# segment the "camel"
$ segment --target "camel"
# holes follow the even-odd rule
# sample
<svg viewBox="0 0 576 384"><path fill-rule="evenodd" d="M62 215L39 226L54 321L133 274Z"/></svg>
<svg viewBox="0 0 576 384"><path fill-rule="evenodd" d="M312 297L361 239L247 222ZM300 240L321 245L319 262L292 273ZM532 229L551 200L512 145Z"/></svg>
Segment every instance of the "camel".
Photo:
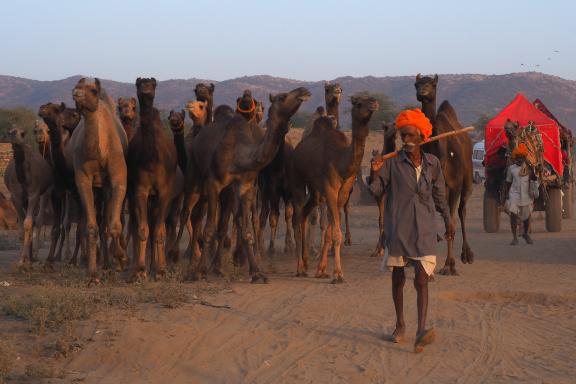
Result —
<svg viewBox="0 0 576 384"><path fill-rule="evenodd" d="M112 239L111 251L123 269L126 265L127 258L119 240L122 232L121 213L126 192L127 180L126 155L127 149L127 137L123 127L115 112L116 109L114 103L101 86L100 81L96 79L91 82L82 77L73 89L73 98L82 117L82 122L73 133L67 148L68 152L66 157L72 160L75 180L82 204L86 230L85 236L88 261L88 271L91 282L98 283L96 259L98 233L97 214L93 187L101 188L105 204L105 219L107 230L102 246L105 268L110 266L106 239L109 235Z"/></svg>
<svg viewBox="0 0 576 384"><path fill-rule="evenodd" d="M158 111L153 105L157 83L154 78L137 78L136 85L139 105L140 125L129 145L128 156L128 171L129 201L134 242L134 264L133 279L146 279L146 250L149 234L149 220L152 226L151 235L151 259L152 269L155 277L164 276L166 264L165 252L166 234L166 221L174 182L176 177L177 159L176 148L174 144L164 132ZM151 214L149 218L149 209Z"/></svg>
<svg viewBox="0 0 576 384"><path fill-rule="evenodd" d="M373 158L382 155L396 151L396 140L397 136L395 127L393 125L383 122L382 125L384 139L382 151L374 150L372 154ZM377 195L373 195L377 204L379 212L379 236L375 250L371 255L371 257L379 257L384 256L384 251L381 240L384 229L385 199L385 192ZM372 179L376 176L377 172L371 169L369 178Z"/></svg>
<svg viewBox="0 0 576 384"><path fill-rule="evenodd" d="M128 98L122 97L118 97L118 112L123 127L126 133L128 142L130 142L134 136L136 132L138 124L138 114L136 110L137 105L137 101L134 97Z"/></svg>
<svg viewBox="0 0 576 384"><path fill-rule="evenodd" d="M297 88L290 92L270 96L271 104L266 122L266 130L261 140L254 136L255 130L242 115L234 113L229 107L221 106L216 109L214 122L201 131L193 142L194 167L187 166L185 210L191 210L200 197L200 191L204 191L208 204L207 218L203 236L203 247L200 259L193 267L190 277L197 279L207 275L207 261L212 258L216 237L215 231L218 225L219 248L223 242L225 233L221 232L228 224L217 221L217 212L220 199L220 212L230 210L230 199L222 199L221 193L232 185L235 197L240 203L238 214L240 223L239 227L241 242L240 246L248 257L253 282L267 282L267 277L263 274L257 255L254 251L254 242L249 223L249 215L253 207L255 195L255 185L259 171L272 161L280 147L288 130L290 118L297 112L301 104L310 97L310 92L304 88ZM199 171L201 177L188 175ZM215 269L219 268L219 260L216 258ZM221 213L220 218L224 220L227 216ZM195 180L197 184L192 184L188 180Z"/></svg>
<svg viewBox="0 0 576 384"><path fill-rule="evenodd" d="M213 110L214 106L213 95L215 87L214 84L207 85L203 83L200 83L196 85L194 92L196 96L197 101L207 102L206 103L205 107L207 111L206 124L213 122Z"/></svg>
<svg viewBox="0 0 576 384"><path fill-rule="evenodd" d="M36 119L33 132L35 140L38 145L38 151L46 161L50 162L50 143L49 130L47 124Z"/></svg>
<svg viewBox="0 0 576 384"><path fill-rule="evenodd" d="M297 244L298 255L297 276L307 276L308 248L306 239L308 216L320 201L325 201L328 208L328 225L322 245L322 254L315 277L322 278L329 277L326 271L328 264L328 251L333 245L335 261L333 283L340 283L344 282L341 261L341 245L342 235L340 227L340 212L347 201L363 157L365 144L369 131L368 125L373 113L380 107L376 99L365 96L354 96L350 98L352 105L352 139L350 143L342 132L336 129L336 119L332 116L320 117L315 121L312 133L298 144L294 152L291 173L291 181L293 194L294 214L293 226Z"/></svg>
<svg viewBox="0 0 576 384"><path fill-rule="evenodd" d="M68 167L64 152L64 148L68 143L72 133L79 124L81 117L77 109L67 108L64 103L58 104L48 103L40 106L38 114L48 126L50 162L54 179L54 189L52 195L52 206L55 218L51 233L51 245L47 259L48 265L55 260L62 260L62 249L64 244L67 259L72 263L76 262L81 240L81 230L78 205L79 206L73 171ZM73 257L70 252L70 230L73 220L79 224L76 230L76 242ZM55 249L59 237L61 241L57 251Z"/></svg>
<svg viewBox="0 0 576 384"><path fill-rule="evenodd" d="M447 199L453 221L457 208L461 225L461 229L463 238L461 258L463 263L473 263L474 255L468 243L465 229L466 209L467 202L472 193L473 186L472 143L469 135L455 135L447 139L428 144L422 148L426 151L438 157L441 163L447 189ZM430 77L417 74L415 85L418 100L422 105L422 110L433 125L433 136L447 132L462 129L455 111L448 101L444 101L436 112L436 95L438 76ZM448 275L457 275L453 253L453 245L454 239L450 239L447 244L448 251L444 267L438 273Z"/></svg>
<svg viewBox="0 0 576 384"><path fill-rule="evenodd" d="M23 240L18 268L25 271L31 268L34 244L33 233L37 226L35 218L40 208L41 196L48 192L53 183L52 172L50 165L40 154L32 149L29 144L25 143L25 131L19 128L14 128L9 131L9 137L13 151L13 159L9 162L4 177L5 183L11 194L11 199L18 213L22 224Z"/></svg>

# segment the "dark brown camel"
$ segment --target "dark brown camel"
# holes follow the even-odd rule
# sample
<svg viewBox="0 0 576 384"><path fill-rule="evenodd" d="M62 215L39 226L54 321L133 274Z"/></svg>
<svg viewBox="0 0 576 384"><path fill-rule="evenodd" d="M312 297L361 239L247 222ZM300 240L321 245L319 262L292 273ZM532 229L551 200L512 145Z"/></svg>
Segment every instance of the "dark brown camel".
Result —
<svg viewBox="0 0 576 384"><path fill-rule="evenodd" d="M396 140L397 136L395 127L391 124L387 124L383 122L382 125L384 139L383 142L383 147L381 151L374 150L372 154L375 157L396 151ZM379 213L379 236L375 250L371 255L371 257L377 257L384 256L384 251L381 240L384 229L385 199L385 193L381 193L377 195L373 195L378 207ZM377 172L371 169L370 172L370 179L376 177Z"/></svg>
<svg viewBox="0 0 576 384"><path fill-rule="evenodd" d="M55 218L59 218L59 225L53 224L52 231L52 241L47 260L61 260L62 244L65 243L66 258L69 262L76 263L81 240L82 228L80 224L80 203L74 180L74 174L65 157L64 150L81 118L79 112L75 109L66 107L64 103L59 104L47 103L39 108L38 114L44 121L48 127L50 154L50 159L54 180L54 189L52 195L52 206ZM70 253L70 230L73 220L78 223L76 231L76 244L72 257ZM58 238L62 239L57 251L54 248Z"/></svg>
<svg viewBox="0 0 576 384"><path fill-rule="evenodd" d="M123 126L127 136L128 142L130 142L134 136L136 132L138 124L138 114L136 109L137 105L137 100L133 97L129 98L123 97L118 97L118 112L122 125Z"/></svg>
<svg viewBox="0 0 576 384"><path fill-rule="evenodd" d="M467 240L465 224L467 202L472 193L473 186L472 143L469 135L456 135L444 140L437 141L426 145L422 148L427 152L435 155L440 159L447 188L447 199L453 221L457 208L460 220L463 239L461 258L463 263L473 263L474 256ZM433 125L433 135L462 129L455 111L448 101L444 101L436 112L436 94L438 79L436 74L434 78L427 76L422 77L419 73L416 78L415 86L418 100L422 103L422 110ZM448 252L444 267L438 273L447 275L457 275L453 253L453 238L448 243Z"/></svg>
<svg viewBox="0 0 576 384"><path fill-rule="evenodd" d="M72 160L76 184L82 203L82 209L86 226L86 244L88 260L88 272L92 282L98 283L97 272L97 242L99 235L95 194L93 188L101 188L104 207L101 211L106 215L104 220L106 224L101 248L105 267L110 267L110 260L108 256L107 237L111 236L111 251L122 269L126 266L127 258L124 250L121 245L122 223L120 218L126 191L127 181L126 157L127 149L127 136L116 113L116 107L113 101L102 88L98 79L91 83L82 77L73 90L73 97L77 108L82 116L82 122L75 130L67 147L74 152L67 157Z"/></svg>
<svg viewBox="0 0 576 384"><path fill-rule="evenodd" d="M207 85L203 83L196 84L196 86L194 91L196 96L197 101L207 102L206 109L207 109L206 124L213 122L213 111L214 105L213 96L215 87L214 84Z"/></svg>
<svg viewBox="0 0 576 384"><path fill-rule="evenodd" d="M369 131L368 124L374 112L380 107L374 98L362 96L363 97L351 97L352 109L352 139L351 143L342 132L336 129L336 120L330 116L317 118L312 133L298 144L294 152L291 171L294 211L294 230L298 253L297 276L307 276L308 246L306 239L308 216L321 200L327 202L329 225L322 243L322 256L318 266L316 277L328 277L326 270L328 266L328 251L333 245L335 261L333 283L343 282L343 273L341 263L341 245L342 235L340 227L340 213L349 196L363 157L365 144Z"/></svg>
<svg viewBox="0 0 576 384"><path fill-rule="evenodd" d="M33 252L33 247L38 245L33 244L33 233L36 228L35 218L40 208L40 201L42 196L49 191L53 184L52 170L48 162L36 151L31 148L29 144L25 143L25 130L14 128L9 131L9 139L12 144L13 158L8 165L4 177L4 181L11 194L11 199L19 215L23 233L23 240L18 267L23 270L30 270Z"/></svg>
<svg viewBox="0 0 576 384"><path fill-rule="evenodd" d="M146 275L146 250L149 234L149 222L151 226L151 270L157 277L165 275L166 260L165 255L166 233L166 221L172 190L176 175L177 157L175 145L166 134L163 129L158 110L153 105L157 83L154 78L137 78L136 84L139 106L140 126L129 145L128 158L128 190L133 236L134 248L133 279L144 279Z"/></svg>
<svg viewBox="0 0 576 384"><path fill-rule="evenodd" d="M241 245L244 254L248 256L253 282L264 282L268 280L262 272L260 262L254 249L254 239L250 229L249 218L254 203L256 179L259 171L272 161L280 147L288 130L290 118L295 114L302 103L310 97L309 91L303 88L298 88L290 92L270 97L271 105L268 111L267 128L261 141L256 139L253 129L245 118L226 107L221 107L220 116L216 112L214 123L202 130L194 140L193 153L196 169L201 175L199 185L189 185L187 176L186 188L194 188L196 191L187 191L185 208L189 209L194 207L194 203L198 201L200 191L205 191L208 202L208 213L203 238L203 247L200 260L193 265L192 278L199 278L205 276L208 270L208 260L212 259L216 237L221 245L225 234L221 232L216 236L216 228L222 229L228 226L217 222L217 210L220 199L220 212L229 209L224 205L232 199L221 199L221 192L233 185L236 198L240 203L239 212L240 218ZM192 169L189 162L187 173ZM220 268L217 261L214 268ZM227 217L221 214L221 218Z"/></svg>

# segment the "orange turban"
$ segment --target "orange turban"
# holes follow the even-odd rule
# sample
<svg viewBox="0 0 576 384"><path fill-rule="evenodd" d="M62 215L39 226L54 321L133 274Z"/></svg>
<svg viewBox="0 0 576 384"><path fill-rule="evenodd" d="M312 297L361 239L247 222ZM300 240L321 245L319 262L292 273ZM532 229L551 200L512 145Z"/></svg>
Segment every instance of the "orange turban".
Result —
<svg viewBox="0 0 576 384"><path fill-rule="evenodd" d="M420 109L416 108L416 109L402 111L396 118L396 128L399 129L405 126L413 126L417 128L425 139L427 139L431 136L432 132L432 125L430 121Z"/></svg>
<svg viewBox="0 0 576 384"><path fill-rule="evenodd" d="M519 143L514 149L512 153L512 158L515 158L521 156L523 157L527 157L528 153L528 149L526 145L523 143Z"/></svg>

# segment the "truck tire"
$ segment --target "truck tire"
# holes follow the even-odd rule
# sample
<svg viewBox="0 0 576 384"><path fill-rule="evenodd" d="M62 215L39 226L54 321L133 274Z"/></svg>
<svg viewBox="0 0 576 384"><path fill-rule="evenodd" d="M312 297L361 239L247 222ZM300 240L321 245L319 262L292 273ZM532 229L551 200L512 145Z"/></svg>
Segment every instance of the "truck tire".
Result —
<svg viewBox="0 0 576 384"><path fill-rule="evenodd" d="M546 227L547 231L552 232L560 232L562 227L562 205L561 188L549 188L547 191L548 196L548 200L546 202Z"/></svg>
<svg viewBox="0 0 576 384"><path fill-rule="evenodd" d="M483 211L483 224L485 232L490 233L494 233L498 232L500 223L500 217L499 202L497 196L493 193L484 190Z"/></svg>
<svg viewBox="0 0 576 384"><path fill-rule="evenodd" d="M569 219L573 218L574 212L574 187L572 183L570 183L564 190L564 196L562 200L563 210L563 218L565 219Z"/></svg>

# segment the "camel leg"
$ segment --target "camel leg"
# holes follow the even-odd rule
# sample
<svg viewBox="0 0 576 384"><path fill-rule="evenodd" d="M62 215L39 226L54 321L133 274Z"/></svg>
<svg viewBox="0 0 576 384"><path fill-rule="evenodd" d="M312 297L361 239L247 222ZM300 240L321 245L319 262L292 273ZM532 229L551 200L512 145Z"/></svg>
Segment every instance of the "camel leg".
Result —
<svg viewBox="0 0 576 384"><path fill-rule="evenodd" d="M200 259L201 253L199 243L202 232L202 222L205 215L205 207L206 205L200 195L196 193L192 198L192 203L194 206L189 215L186 224L191 226L191 234L185 254L190 263L196 262ZM183 232L182 221L183 216L181 213L181 226L179 230Z"/></svg>
<svg viewBox="0 0 576 384"><path fill-rule="evenodd" d="M343 273L341 263L341 249L342 237L340 211L345 202L341 202L340 200L339 192L334 191L332 194L330 190L327 190L326 202L329 214L328 217L332 232L332 238L334 253L334 263L335 263L332 283L343 283Z"/></svg>
<svg viewBox="0 0 576 384"><path fill-rule="evenodd" d="M474 260L474 256L473 252L470 247L467 239L465 222L466 220L466 206L470 196L472 192L472 188L464 186L459 205L458 211L463 239L462 248L461 259L464 264L467 263L472 264Z"/></svg>
<svg viewBox="0 0 576 384"><path fill-rule="evenodd" d="M110 199L107 205L108 233L111 238L110 251L118 263L120 270L125 270L128 265L128 261L126 253L121 243L122 227L122 222L120 217L123 211L122 210L126 194L126 174L122 172L114 173L114 170L110 170L111 178L111 183L112 189Z"/></svg>
<svg viewBox="0 0 576 384"><path fill-rule="evenodd" d="M208 268L207 263L211 258L214 250L215 232L217 225L218 199L222 189L215 181L210 180L206 188L206 192L208 203L208 208L205 227L203 234L203 241L200 259L191 272L190 277L193 280L198 280L206 277Z"/></svg>
<svg viewBox="0 0 576 384"><path fill-rule="evenodd" d="M179 262L179 244L176 242L177 238L177 230L178 220L180 216L182 205L183 199L183 195L180 195L171 202L169 211L168 216L166 221L167 243L167 256L168 262L175 263Z"/></svg>
<svg viewBox="0 0 576 384"><path fill-rule="evenodd" d="M270 216L270 201L268 193L261 190L260 196L261 200L260 219L260 224L258 230L258 245L261 255L265 255L264 248L264 235L263 237L264 229Z"/></svg>
<svg viewBox="0 0 576 384"><path fill-rule="evenodd" d="M317 270L315 277L318 278L330 278L329 274L326 272L328 265L328 254L333 244L333 232L331 228L331 224L327 224L326 229L323 234L321 254L320 260L318 265Z"/></svg>
<svg viewBox="0 0 576 384"><path fill-rule="evenodd" d="M328 223L327 211L326 202L322 201L319 206L319 220L321 232L320 238L321 242L320 246L323 247L323 246L322 242L326 235L326 232L328 229L329 224ZM313 239L310 240L313 242Z"/></svg>
<svg viewBox="0 0 576 384"><path fill-rule="evenodd" d="M23 222L23 244L22 244L18 266L20 270L26 271L31 268L32 258L32 246L33 241L32 237L34 228L34 212L39 203L40 196L36 195L32 195L28 197L28 203Z"/></svg>
<svg viewBox="0 0 576 384"><path fill-rule="evenodd" d="M51 230L51 240L49 252L44 266L51 269L55 260L55 253L58 242L61 236L62 210L62 203L64 194L58 191L57 192L55 187L50 194L54 217ZM60 247L59 257L61 260L61 249Z"/></svg>
<svg viewBox="0 0 576 384"><path fill-rule="evenodd" d="M214 274L218 276L224 276L222 269L222 256L225 250L225 239L227 234L234 201L234 192L232 188L225 188L220 195L220 205L217 232L217 237L218 241L217 250L213 260L211 263L211 269Z"/></svg>
<svg viewBox="0 0 576 384"><path fill-rule="evenodd" d="M134 260L133 263L133 269L131 279L133 281L142 281L146 279L146 250L149 233L148 210L148 203L149 191L146 189L137 188L129 199L131 207L130 211L131 215L131 221L134 232L132 236Z"/></svg>
<svg viewBox="0 0 576 384"><path fill-rule="evenodd" d="M85 222L85 243L88 266L88 273L90 277L90 283L100 283L97 275L96 251L98 235L98 227L96 217L96 209L94 201L94 196L92 188L92 183L89 177L83 174L76 176L76 182L82 203Z"/></svg>
<svg viewBox="0 0 576 384"><path fill-rule="evenodd" d="M303 256L303 247L305 235L302 231L303 210L306 198L306 193L305 186L299 185L295 185L293 191L292 205L294 214L293 215L292 225L296 244L297 262L297 271L296 276L307 276L307 262L304 261Z"/></svg>
<svg viewBox="0 0 576 384"><path fill-rule="evenodd" d="M294 236L292 230L292 225L293 215L294 211L292 203L286 199L284 200L285 218L286 229L285 238L285 245L284 252L294 252L295 248L294 240Z"/></svg>
<svg viewBox="0 0 576 384"><path fill-rule="evenodd" d="M260 260L260 264L262 261L262 257L263 253L261 253L258 245L261 240L259 235L260 235L259 231L260 225L260 218L258 213L257 200L257 190L254 186L254 190L253 192L251 208L250 208L252 227L252 232L254 236L253 252L257 255L257 259Z"/></svg>
<svg viewBox="0 0 576 384"><path fill-rule="evenodd" d="M350 199L348 198L345 203L343 208L345 219L345 230L346 230L345 234L345 238L344 245L347 246L351 246L352 244L350 228L349 223L349 207Z"/></svg>
<svg viewBox="0 0 576 384"><path fill-rule="evenodd" d="M158 190L157 201L155 213L153 219L153 245L152 243L155 264L154 265L154 277L157 278L165 276L166 262L165 252L166 236L166 221L170 200L170 191L162 191ZM169 181L167 182L170 184L173 182Z"/></svg>
<svg viewBox="0 0 576 384"><path fill-rule="evenodd" d="M457 271L455 267L455 259L453 253L453 249L454 239L449 239L451 240L447 240L447 255L444 266L439 272L439 274L446 275L458 275ZM451 220L454 220L459 197L459 194L454 193L454 191L448 191L448 203L450 212Z"/></svg>
<svg viewBox="0 0 576 384"><path fill-rule="evenodd" d="M306 203L303 208L300 221L301 221L301 249L302 259L304 267L304 272L299 275L305 277L307 276L308 261L310 252L310 241L308 237L309 233L308 227L310 214L314 211L317 206L319 201L318 197L319 195L314 191L310 190L308 201Z"/></svg>
<svg viewBox="0 0 576 384"><path fill-rule="evenodd" d="M372 253L371 257L379 257L384 255L384 252L382 244L382 238L384 231L384 225L385 203L383 196L376 199L378 207L379 213L379 217L378 221L379 225L379 236L376 247L375 251Z"/></svg>
<svg viewBox="0 0 576 384"><path fill-rule="evenodd" d="M280 197L275 195L271 201L271 206L269 220L270 227L271 231L270 236L270 241L268 249L268 254L272 256L275 252L275 241L277 233L277 230L280 213L279 205L280 201Z"/></svg>
<svg viewBox="0 0 576 384"><path fill-rule="evenodd" d="M252 210L252 206L254 202L255 193L255 189L253 185L249 184L240 186L240 209L241 221L240 226L238 229L242 235L242 247L244 252L248 257L250 267L250 271L252 275L251 282L254 283L268 283L268 278L263 274L259 257L257 252L254 252L254 245L255 243L250 226L249 216Z"/></svg>
<svg viewBox="0 0 576 384"><path fill-rule="evenodd" d="M84 230L83 224L83 220L80 218L78 221L76 228L76 236L74 252L71 258L68 259L68 263L73 265L77 265L78 263L78 255L82 242L82 234Z"/></svg>

